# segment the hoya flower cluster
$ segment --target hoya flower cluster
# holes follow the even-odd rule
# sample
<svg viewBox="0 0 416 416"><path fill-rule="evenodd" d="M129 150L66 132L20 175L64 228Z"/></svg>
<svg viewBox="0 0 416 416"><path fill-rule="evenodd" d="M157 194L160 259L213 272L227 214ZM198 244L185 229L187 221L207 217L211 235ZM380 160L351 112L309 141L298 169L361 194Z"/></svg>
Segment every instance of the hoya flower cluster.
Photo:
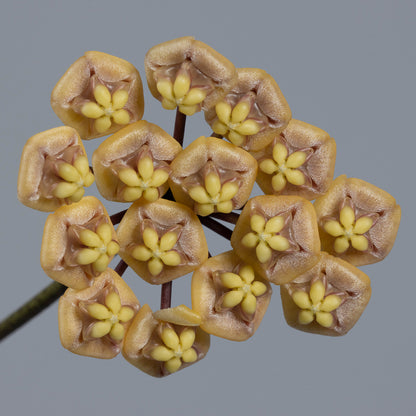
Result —
<svg viewBox="0 0 416 416"><path fill-rule="evenodd" d="M149 90L165 109L176 110L181 118L203 112L211 134L194 139L187 147L156 125L142 119L144 108L142 83L139 72L127 61L99 52L89 52L72 64L54 88L51 99L52 108L65 125L35 135L29 139L23 150L18 182L18 198L26 206L50 213L46 221L41 250L41 265L47 275L68 287L59 304L59 331L63 346L74 353L100 358L112 358L120 352L132 364L150 375L161 377L178 371L202 359L207 354L211 335L242 342L252 336L260 324L271 299L273 285L280 285L284 314L289 325L304 331L334 336L343 335L353 327L370 299L370 279L356 267L382 260L392 248L400 221L400 208L389 194L366 182L341 176L333 181L336 149L335 141L325 131L301 121L291 119L291 111L275 80L262 69L238 68L212 48L190 36L165 42L150 49L145 58L145 71ZM161 286L192 272L192 308L182 305L153 312L147 304L141 305L132 290L109 264L116 254L146 283ZM207 224L206 217L221 218L235 223L229 252L211 257L201 222ZM111 217L98 199L83 194L94 181L103 199L127 203L126 214ZM89 162L82 141L108 136L98 145ZM256 181L266 195L249 198Z"/></svg>

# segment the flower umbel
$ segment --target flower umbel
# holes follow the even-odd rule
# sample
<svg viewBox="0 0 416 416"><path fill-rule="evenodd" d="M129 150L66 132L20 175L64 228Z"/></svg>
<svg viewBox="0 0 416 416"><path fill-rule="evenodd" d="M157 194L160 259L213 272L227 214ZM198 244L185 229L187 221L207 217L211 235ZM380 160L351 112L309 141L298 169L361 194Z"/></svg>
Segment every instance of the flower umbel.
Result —
<svg viewBox="0 0 416 416"><path fill-rule="evenodd" d="M292 298L295 303L301 310L298 316L298 320L300 324L306 325L310 323L315 319L317 323L326 328L332 327L334 319L331 313L333 311L339 307L342 301L341 297L334 294L331 294L325 297L325 286L321 280L317 280L311 285L309 293L302 291L295 291L292 296Z"/></svg>
<svg viewBox="0 0 416 416"><path fill-rule="evenodd" d="M127 91L120 89L111 94L109 90L105 85L100 84L95 87L93 92L96 102L88 102L82 106L81 111L83 115L89 118L95 119L94 126L98 133L103 133L109 129L112 123L111 118L112 118L114 122L121 125L128 124L130 121L130 116L127 110L123 109L127 102L129 97Z"/></svg>

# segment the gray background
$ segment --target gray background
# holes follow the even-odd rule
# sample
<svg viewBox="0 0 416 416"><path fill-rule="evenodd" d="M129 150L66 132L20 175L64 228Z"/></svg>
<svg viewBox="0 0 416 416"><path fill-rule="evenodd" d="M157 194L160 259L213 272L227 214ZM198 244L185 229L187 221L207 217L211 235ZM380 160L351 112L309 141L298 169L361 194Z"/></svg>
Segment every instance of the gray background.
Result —
<svg viewBox="0 0 416 416"><path fill-rule="evenodd" d="M69 1L3 2L0 18L1 60L0 73L1 109L0 114L1 144L1 263L3 267L0 295L0 318L5 316L50 282L38 264L42 231L46 215L20 205L16 198L16 184L20 154L26 140L35 133L61 125L49 106L50 91L69 65L87 50L98 50L119 56L133 63L144 78L143 59L147 50L155 44L184 35L193 35L221 52L238 67L260 67L276 78L292 109L294 117L323 128L335 138L338 148L336 175L344 174L366 180L392 193L403 208L402 223L394 249L385 261L362 269L372 278L373 296L363 316L349 334L340 338L328 338L295 331L287 326L282 315L279 292L276 286L271 305L257 333L248 342L236 343L213 337L210 352L200 363L165 379L155 379L142 373L120 357L107 361L75 356L61 347L58 334L56 304L0 344L0 408L4 415L33 415L113 414L178 415L275 415L413 415L416 410L415 385L415 292L414 260L415 254L414 192L415 122L415 1L265 1L145 1ZM166 111L150 95L145 85L145 118L171 132L175 113ZM141 302L157 309L160 289L146 284L128 271L125 276ZM173 303L190 303L190 276L175 281ZM210 132L200 113L190 120L186 135L187 141ZM207 232L211 251L215 254L230 249L228 242ZM90 155L101 139L86 143ZM118 209L114 204L106 204L111 214Z"/></svg>

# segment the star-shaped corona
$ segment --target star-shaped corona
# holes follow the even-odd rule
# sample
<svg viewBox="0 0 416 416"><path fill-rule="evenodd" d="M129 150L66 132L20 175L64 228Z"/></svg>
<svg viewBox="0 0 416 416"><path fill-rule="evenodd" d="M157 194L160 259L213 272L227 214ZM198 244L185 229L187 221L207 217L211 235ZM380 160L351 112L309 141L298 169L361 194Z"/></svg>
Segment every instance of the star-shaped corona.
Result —
<svg viewBox="0 0 416 416"><path fill-rule="evenodd" d="M58 175L63 181L58 183L54 189L53 194L56 198L64 199L68 198L72 202L79 202L84 195L85 191L84 187L90 187L94 181L94 176L90 170L87 157L82 155L75 159L76 160L72 164L64 162L60 162L57 167Z"/></svg>
<svg viewBox="0 0 416 416"><path fill-rule="evenodd" d="M215 172L210 172L205 176L204 187L200 185L193 187L189 190L189 195L196 203L196 211L198 215L205 216L212 214L216 210L223 213L230 213L233 209L232 199L238 193L239 188L236 182L227 182L222 185L219 175Z"/></svg>
<svg viewBox="0 0 416 416"><path fill-rule="evenodd" d="M190 363L195 362L198 358L197 352L192 347L195 341L195 330L191 328L186 328L178 335L172 327L166 326L161 333L161 338L164 344L156 346L151 352L151 356L154 360L164 362L164 367L169 373L173 373L179 370L183 363Z"/></svg>
<svg viewBox="0 0 416 416"><path fill-rule="evenodd" d="M230 289L224 295L222 301L222 307L227 308L232 308L240 304L242 309L247 315L252 315L256 312L257 304L257 297L263 295L267 290L266 285L260 281L254 280L255 276L253 268L248 265L241 267L239 274L227 272L220 275L221 282L225 289Z"/></svg>
<svg viewBox="0 0 416 416"><path fill-rule="evenodd" d="M317 280L311 285L309 294L304 291L295 291L292 296L292 298L295 303L301 310L299 313L298 318L299 323L305 325L309 324L315 320L320 325L326 328L332 327L334 320L333 315L330 313L341 305L342 300L339 296L332 294L325 296L325 286L321 280Z"/></svg>
<svg viewBox="0 0 416 416"><path fill-rule="evenodd" d="M258 165L261 171L267 174L274 175L272 179L272 186L274 191L278 192L284 189L287 182L299 186L305 184L305 178L303 173L297 169L305 163L307 156L306 152L296 151L288 156L288 151L285 145L277 142L273 149L273 159L265 159Z"/></svg>
<svg viewBox="0 0 416 416"><path fill-rule="evenodd" d="M373 219L366 216L361 217L356 220L354 211L350 206L346 205L340 210L339 221L333 220L329 220L324 224L324 228L327 233L336 238L334 242L334 249L336 253L344 253L350 246L359 251L364 251L368 249L369 245L368 239L363 234L369 231L373 224Z"/></svg>
<svg viewBox="0 0 416 416"><path fill-rule="evenodd" d="M87 310L90 316L97 321L92 325L90 335L94 338L101 338L109 334L112 339L116 341L120 341L123 339L125 331L124 327L122 323L130 321L133 317L135 313L133 309L127 306L122 306L121 303L120 296L115 292L110 292L105 299L105 305L98 303L94 303L87 306Z"/></svg>
<svg viewBox="0 0 416 416"><path fill-rule="evenodd" d="M178 107L180 112L186 115L190 116L198 111L198 106L206 97L207 93L204 89L196 87L191 88L191 77L184 67L178 73L173 83L168 79L162 79L157 82L156 86L158 91L162 97L162 104L163 108L170 110L176 109Z"/></svg>
<svg viewBox="0 0 416 416"><path fill-rule="evenodd" d="M212 127L214 132L226 137L232 143L237 146L243 145L246 136L257 134L260 131L261 127L254 119L247 119L250 112L251 106L250 101L242 99L232 109L230 104L225 101L218 103L215 108L218 119L213 123Z"/></svg>
<svg viewBox="0 0 416 416"><path fill-rule="evenodd" d="M92 264L95 271L100 273L106 270L111 258L119 252L119 244L112 239L112 228L108 223L104 223L99 225L96 231L97 232L87 229L80 231L79 236L80 242L87 247L79 250L76 256L77 263L81 265L87 265Z"/></svg>
<svg viewBox="0 0 416 416"><path fill-rule="evenodd" d="M290 245L289 241L284 237L278 234L284 228L285 222L283 216L277 216L270 218L267 222L263 216L255 214L250 217L250 226L252 231L245 235L241 241L244 246L251 248L256 248L256 255L260 263L266 263L271 259L273 250L280 251L284 251L288 249Z"/></svg>
<svg viewBox="0 0 416 416"><path fill-rule="evenodd" d="M93 92L96 102L91 101L84 104L81 109L81 113L88 118L95 119L94 126L98 133L103 133L110 129L113 120L116 124L124 125L130 123L130 116L127 110L123 109L127 102L129 97L127 91L120 89L111 94L109 90L105 85L100 84L95 87Z"/></svg>
<svg viewBox="0 0 416 416"><path fill-rule="evenodd" d="M154 169L152 158L149 156L145 156L139 160L137 167L137 171L132 168L127 168L121 169L118 173L119 178L126 186L123 192L124 199L128 202L134 201L142 197L149 202L155 202L160 196L158 188L168 180L169 174L165 169Z"/></svg>
<svg viewBox="0 0 416 416"><path fill-rule="evenodd" d="M148 262L148 271L154 276L159 275L162 271L165 265L170 266L178 266L181 262L181 257L178 252L173 249L178 240L178 235L172 231L166 233L159 239L158 233L152 228L149 227L144 229L143 234L143 240L144 244L136 246L132 251L132 255L136 260Z"/></svg>

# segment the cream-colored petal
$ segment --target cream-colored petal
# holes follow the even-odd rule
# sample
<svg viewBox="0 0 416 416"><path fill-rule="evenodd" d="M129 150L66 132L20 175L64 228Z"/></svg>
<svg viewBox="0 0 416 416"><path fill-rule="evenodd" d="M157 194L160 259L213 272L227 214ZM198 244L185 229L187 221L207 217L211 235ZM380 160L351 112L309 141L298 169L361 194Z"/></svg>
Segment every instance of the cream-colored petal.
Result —
<svg viewBox="0 0 416 416"><path fill-rule="evenodd" d="M356 234L363 234L369 231L373 224L373 220L369 217L364 216L357 219L357 220L353 228L353 232Z"/></svg>
<svg viewBox="0 0 416 416"><path fill-rule="evenodd" d="M182 358L183 362L187 363L194 362L196 361L198 356L197 355L196 351L192 348L188 348L190 349L185 350L183 354L182 353Z"/></svg>
<svg viewBox="0 0 416 416"><path fill-rule="evenodd" d="M179 345L179 338L177 334L172 328L168 327L167 327L165 328L164 328L161 334L161 338L165 345L169 348L173 350L175 350Z"/></svg>
<svg viewBox="0 0 416 416"><path fill-rule="evenodd" d="M349 247L349 240L345 237L337 237L334 242L334 249L336 253L340 254L346 251Z"/></svg>
<svg viewBox="0 0 416 416"><path fill-rule="evenodd" d="M241 307L244 312L250 315L254 314L256 312L257 302L256 297L251 293L247 293L247 294L241 303Z"/></svg>
<svg viewBox="0 0 416 416"><path fill-rule="evenodd" d="M292 296L292 298L295 304L301 309L309 309L313 306L310 300L309 294L303 291L295 291Z"/></svg>
<svg viewBox="0 0 416 416"><path fill-rule="evenodd" d="M222 136L223 136L228 132L229 128L223 123L219 120L216 120L212 125L213 132Z"/></svg>
<svg viewBox="0 0 416 416"><path fill-rule="evenodd" d="M195 201L200 204L207 204L211 202L211 199L207 192L205 188L201 186L195 186L189 190L189 196Z"/></svg>
<svg viewBox="0 0 416 416"><path fill-rule="evenodd" d="M81 180L81 176L77 169L72 165L68 163L60 163L58 169L58 173L61 178L68 182L80 182Z"/></svg>
<svg viewBox="0 0 416 416"><path fill-rule="evenodd" d="M314 320L314 315L311 311L307 310L303 310L299 312L298 319L299 323L303 325L306 325L310 323Z"/></svg>
<svg viewBox="0 0 416 416"><path fill-rule="evenodd" d="M143 196L146 201L153 202L159 199L160 194L158 189L153 187L148 187L150 188L145 189L143 193Z"/></svg>
<svg viewBox="0 0 416 416"><path fill-rule="evenodd" d="M249 265L244 265L246 266L241 267L239 271L239 274L243 280L246 284L250 284L254 280L255 276L253 268Z"/></svg>
<svg viewBox="0 0 416 416"><path fill-rule="evenodd" d="M325 222L324 226L324 230L329 234L332 236L337 237L343 235L345 231L344 229L338 221L332 220L328 220L330 221Z"/></svg>
<svg viewBox="0 0 416 416"><path fill-rule="evenodd" d="M121 308L121 303L120 296L115 292L111 292L106 296L105 301L105 303L108 308L116 315L120 312Z"/></svg>
<svg viewBox="0 0 416 416"><path fill-rule="evenodd" d="M237 183L233 182L226 182L222 187L220 193L219 201L221 202L230 201L238 193L239 187Z"/></svg>
<svg viewBox="0 0 416 416"><path fill-rule="evenodd" d="M178 252L172 250L161 254L160 257L164 264L168 266L178 266L181 262L181 258Z"/></svg>
<svg viewBox="0 0 416 416"><path fill-rule="evenodd" d="M112 234L113 228L110 224L106 223L103 223L98 226L96 231L97 233L105 244L108 244L112 239Z"/></svg>
<svg viewBox="0 0 416 416"><path fill-rule="evenodd" d="M208 91L198 88L192 88L186 95L182 102L182 104L186 105L191 106L198 104L199 104L206 98L207 92Z"/></svg>
<svg viewBox="0 0 416 416"><path fill-rule="evenodd" d="M305 178L304 174L300 171L296 169L286 169L285 174L287 181L292 184L296 186L300 186L305 184Z"/></svg>
<svg viewBox="0 0 416 416"><path fill-rule="evenodd" d="M111 101L111 94L107 87L101 84L95 87L93 93L94 97L99 104L106 108L110 107Z"/></svg>
<svg viewBox="0 0 416 416"><path fill-rule="evenodd" d="M261 233L264 231L266 222L265 218L263 216L256 214L255 214L251 216L250 221L250 226L253 231L257 233Z"/></svg>
<svg viewBox="0 0 416 416"><path fill-rule="evenodd" d="M113 110L118 110L123 108L126 104L128 100L128 92L125 90L120 89L120 90L115 91L112 97L112 104Z"/></svg>
<svg viewBox="0 0 416 416"><path fill-rule="evenodd" d="M285 177L280 171L279 173L273 176L272 179L272 187L275 192L279 192L283 190L285 187L287 182Z"/></svg>
<svg viewBox="0 0 416 416"><path fill-rule="evenodd" d="M289 241L284 237L280 235L275 235L267 239L267 243L273 250L280 251L285 251L289 249L290 245Z"/></svg>
<svg viewBox="0 0 416 416"><path fill-rule="evenodd" d="M143 239L144 243L149 249L153 251L157 250L158 246L159 238L158 233L152 228L148 227L144 229L143 234Z"/></svg>
<svg viewBox="0 0 416 416"><path fill-rule="evenodd" d="M369 243L366 237L362 235L354 235L352 236L351 237L351 244L354 249L361 251L365 251L368 249L369 245Z"/></svg>
<svg viewBox="0 0 416 416"><path fill-rule="evenodd" d="M104 110L96 103L92 102L87 102L87 103L83 105L81 109L81 113L88 118L97 119L105 114Z"/></svg>
<svg viewBox="0 0 416 416"><path fill-rule="evenodd" d="M58 198L63 199L67 198L74 194L78 189L78 185L74 183L62 182L60 182L55 188L53 191L53 195Z"/></svg>
<svg viewBox="0 0 416 416"><path fill-rule="evenodd" d="M79 265L86 265L94 263L100 256L100 252L94 249L90 249L86 248L79 250L79 251L76 256L76 260Z"/></svg>
<svg viewBox="0 0 416 416"><path fill-rule="evenodd" d="M100 247L104 244L103 243L102 239L94 232L88 229L83 229L79 234L79 238L82 244L83 244L88 247L92 247L95 248Z"/></svg>
<svg viewBox="0 0 416 416"><path fill-rule="evenodd" d="M198 111L198 106L196 105L179 105L179 107L178 107L180 112L188 116L192 116L194 114Z"/></svg>
<svg viewBox="0 0 416 416"><path fill-rule="evenodd" d="M211 197L214 198L218 195L221 189L221 183L219 175L215 173L210 173L205 176L205 182L204 180L206 190Z"/></svg>
<svg viewBox="0 0 416 416"><path fill-rule="evenodd" d="M176 101L169 100L165 98L163 98L161 103L163 108L169 110L173 110L177 108L177 106Z"/></svg>
<svg viewBox="0 0 416 416"><path fill-rule="evenodd" d="M143 245L139 245L134 248L132 252L132 256L137 260L142 261L148 261L152 256L152 251Z"/></svg>
<svg viewBox="0 0 416 416"><path fill-rule="evenodd" d="M138 176L137 172L134 169L130 168L124 168L118 172L119 179L125 184L130 187L138 187L142 186L142 181Z"/></svg>
<svg viewBox="0 0 416 416"><path fill-rule="evenodd" d="M279 233L283 228L285 224L285 220L283 216L278 215L271 218L266 222L265 228L265 232L268 233Z"/></svg>
<svg viewBox="0 0 416 416"><path fill-rule="evenodd" d="M264 294L267 290L267 286L263 283L259 281L254 281L251 286L251 292L252 292L254 296L258 297Z"/></svg>
<svg viewBox="0 0 416 416"><path fill-rule="evenodd" d="M108 334L112 328L112 324L108 321L100 321L95 323L94 323L91 328L91 333L90 333L93 338L100 338Z"/></svg>
<svg viewBox="0 0 416 416"><path fill-rule="evenodd" d="M110 333L110 337L117 341L121 341L123 339L125 331L123 325L119 323L115 323L112 327Z"/></svg>
<svg viewBox="0 0 416 416"><path fill-rule="evenodd" d="M103 116L95 120L94 125L94 126L98 133L103 133L107 131L111 126L111 120L109 116Z"/></svg>
<svg viewBox="0 0 416 416"><path fill-rule="evenodd" d="M336 295L331 294L333 295L329 295L325 298L320 306L320 310L323 312L330 312L338 308L343 300L338 296Z"/></svg>
<svg viewBox="0 0 416 416"><path fill-rule="evenodd" d="M316 315L316 320L318 323L319 324L324 327L327 328L331 327L333 323L333 316L328 312L317 312Z"/></svg>
<svg viewBox="0 0 416 416"><path fill-rule="evenodd" d="M355 215L354 211L350 206L346 205L341 209L340 214L340 221L342 225L343 225L346 230L351 229L355 221Z"/></svg>
<svg viewBox="0 0 416 416"><path fill-rule="evenodd" d="M95 304L88 305L87 309L90 316L94 318L94 319L101 320L109 319L111 316L111 314L107 307L99 303L93 303Z"/></svg>
<svg viewBox="0 0 416 416"><path fill-rule="evenodd" d="M195 330L191 328L186 328L181 332L179 337L180 339L180 343L183 351L185 351L191 348L195 341L196 333L195 335Z"/></svg>
<svg viewBox="0 0 416 416"><path fill-rule="evenodd" d="M217 211L221 213L230 213L233 209L233 205L232 201L225 201L217 204Z"/></svg>
<svg viewBox="0 0 416 416"><path fill-rule="evenodd" d="M240 290L232 290L224 294L222 306L226 308L232 308L239 304L240 304L243 299L244 293Z"/></svg>
<svg viewBox="0 0 416 416"><path fill-rule="evenodd" d="M316 305L323 300L325 293L325 287L322 281L320 280L316 280L311 286L309 295L313 305Z"/></svg>
<svg viewBox="0 0 416 416"><path fill-rule="evenodd" d="M277 169L276 163L271 159L266 159L261 162L260 161L259 167L261 171L265 173L270 175L274 173Z"/></svg>
<svg viewBox="0 0 416 416"><path fill-rule="evenodd" d="M157 169L155 170L150 182L150 186L155 187L159 187L165 183L168 179L169 178L169 174L166 170L162 169Z"/></svg>
<svg viewBox="0 0 416 416"><path fill-rule="evenodd" d="M123 322L127 322L131 320L134 316L135 313L133 309L129 307L125 306L122 306L118 314L118 317L119 321Z"/></svg>
<svg viewBox="0 0 416 416"><path fill-rule="evenodd" d="M171 81L166 79L165 80L161 80L157 82L156 87L158 91L161 95L164 98L170 101L170 102L174 102L175 100L173 94L173 85ZM176 104L175 102L175 106L176 108Z"/></svg>
<svg viewBox="0 0 416 416"><path fill-rule="evenodd" d="M233 144L237 146L241 146L244 144L245 140L245 136L233 130L230 130L227 136L228 140Z"/></svg>
<svg viewBox="0 0 416 416"><path fill-rule="evenodd" d="M169 360L174 356L174 352L170 349L165 346L161 345L156 347L152 350L150 354L153 359L157 361L165 362Z"/></svg>
<svg viewBox="0 0 416 416"><path fill-rule="evenodd" d="M168 251L173 249L178 240L178 236L176 232L172 231L166 233L161 237L159 246L161 251Z"/></svg>
<svg viewBox="0 0 416 416"><path fill-rule="evenodd" d="M136 187L127 187L123 192L123 197L126 202L132 202L142 197L143 192L142 188Z"/></svg>
<svg viewBox="0 0 416 416"><path fill-rule="evenodd" d="M260 262L261 263L265 263L269 261L271 259L272 255L272 251L268 245L262 241L260 241L256 248L256 254L257 258Z"/></svg>
<svg viewBox="0 0 416 416"><path fill-rule="evenodd" d="M179 370L182 365L181 359L177 357L173 357L175 358L172 358L165 363L165 368L169 373L173 373Z"/></svg>
<svg viewBox="0 0 416 416"><path fill-rule="evenodd" d="M256 246L259 240L258 235L254 233L250 232L243 237L241 241L242 244L247 247L252 248Z"/></svg>
<svg viewBox="0 0 416 416"><path fill-rule="evenodd" d="M155 276L159 275L162 271L164 266L162 261L158 258L152 258L148 263L148 269L150 273L154 276Z"/></svg>
<svg viewBox="0 0 416 416"><path fill-rule="evenodd" d="M243 286L243 282L240 276L234 273L229 272L225 272L220 275L221 282L223 286L229 289L241 288Z"/></svg>
<svg viewBox="0 0 416 416"><path fill-rule="evenodd" d="M230 122L231 112L232 110L230 104L227 103L223 101L216 104L215 108L218 119L225 125L226 125Z"/></svg>
<svg viewBox="0 0 416 416"><path fill-rule="evenodd" d="M286 146L281 143L276 143L276 144L273 148L273 159L279 164L277 165L281 165L285 164L288 152Z"/></svg>
<svg viewBox="0 0 416 416"><path fill-rule="evenodd" d="M176 77L176 78L173 85L173 92L176 99L178 99L183 98L190 88L191 80L189 76L187 74L179 73Z"/></svg>
<svg viewBox="0 0 416 416"><path fill-rule="evenodd" d="M215 209L215 208L214 204L210 203L211 204L196 204L196 211L197 215L203 216L207 216L213 213Z"/></svg>
<svg viewBox="0 0 416 416"><path fill-rule="evenodd" d="M120 125L124 125L129 123L130 121L130 116L128 112L124 109L118 109L120 110L116 110L112 115L114 122Z"/></svg>
<svg viewBox="0 0 416 416"><path fill-rule="evenodd" d="M289 168L297 168L304 164L307 156L305 152L299 151L297 151L293 153L287 158L286 165Z"/></svg>
<svg viewBox="0 0 416 416"><path fill-rule="evenodd" d="M235 124L236 123L240 123L244 121L248 116L250 112L251 108L251 106L249 102L245 100L241 100L243 101L238 102L236 106L233 109L231 115L231 123Z"/></svg>
<svg viewBox="0 0 416 416"><path fill-rule="evenodd" d="M146 156L146 157L141 158L138 163L138 170L139 174L144 181L150 180L153 175L154 171L154 169L153 162L151 158Z"/></svg>

